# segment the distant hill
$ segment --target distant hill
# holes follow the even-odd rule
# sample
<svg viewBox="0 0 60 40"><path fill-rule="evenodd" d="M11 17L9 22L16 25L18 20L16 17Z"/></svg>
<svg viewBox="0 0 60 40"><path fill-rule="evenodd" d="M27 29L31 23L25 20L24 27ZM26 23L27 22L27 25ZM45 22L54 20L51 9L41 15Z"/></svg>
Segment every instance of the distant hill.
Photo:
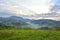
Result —
<svg viewBox="0 0 60 40"><path fill-rule="evenodd" d="M45 27L49 27L52 26L50 27L55 26L60 26L60 21L53 20L47 19L43 19L35 20L25 19L21 17L15 16L9 16L11 17L3 18L5 17L0 17L0 23L4 23L2 24L9 26L22 27L29 27L36 28Z"/></svg>
<svg viewBox="0 0 60 40"><path fill-rule="evenodd" d="M15 26L19 27L23 26L28 25L24 20L23 18L15 16L13 16L6 18L0 17L0 23L2 23L8 26Z"/></svg>
<svg viewBox="0 0 60 40"><path fill-rule="evenodd" d="M39 20L32 20L31 23L37 24L41 26L60 26L60 21L53 20L47 19L41 19Z"/></svg>

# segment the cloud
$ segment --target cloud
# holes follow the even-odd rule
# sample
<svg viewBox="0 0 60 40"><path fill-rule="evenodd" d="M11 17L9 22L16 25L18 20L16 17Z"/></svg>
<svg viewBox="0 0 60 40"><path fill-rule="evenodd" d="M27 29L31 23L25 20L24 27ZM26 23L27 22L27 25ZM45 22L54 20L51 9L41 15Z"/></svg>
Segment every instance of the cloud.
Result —
<svg viewBox="0 0 60 40"><path fill-rule="evenodd" d="M14 6L18 6L18 8L20 8L21 5L27 8L29 8L29 9L34 11L38 13L45 13L49 12L50 6L50 1L52 0L17 0L19 1L15 0L5 0L0 3L3 3L9 6L9 5L13 7ZM24 9L23 8L23 10L24 10ZM26 14L26 13L25 12L25 14ZM19 9L18 9L18 10L19 10Z"/></svg>
<svg viewBox="0 0 60 40"><path fill-rule="evenodd" d="M21 16L31 19L35 19L48 18L49 19L50 18L51 19L60 18L60 15L57 15L60 14L60 1L58 0L17 0L19 1L15 0L0 0L0 12L3 11L3 12L6 11L11 13L9 14L15 14L13 15ZM57 14L55 14L56 12ZM51 14L50 15L50 13L51 13ZM54 14L54 15L53 16L53 14ZM56 17L57 16L59 17Z"/></svg>

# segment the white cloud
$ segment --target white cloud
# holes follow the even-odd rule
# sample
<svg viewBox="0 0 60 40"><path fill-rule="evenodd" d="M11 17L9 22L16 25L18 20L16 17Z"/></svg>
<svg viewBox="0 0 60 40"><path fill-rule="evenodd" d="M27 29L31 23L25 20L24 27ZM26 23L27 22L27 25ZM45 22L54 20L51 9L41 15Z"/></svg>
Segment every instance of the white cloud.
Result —
<svg viewBox="0 0 60 40"><path fill-rule="evenodd" d="M8 11L14 14L19 16L23 16L27 18L33 19L37 18L35 19L39 18L37 19L41 18L43 18L35 14L45 14L51 12L51 10L55 4L55 0L4 0L0 2L0 11ZM47 17L50 18L51 20L51 17ZM59 12L60 12L60 11L56 11ZM54 17L53 18L54 20Z"/></svg>
<svg viewBox="0 0 60 40"><path fill-rule="evenodd" d="M48 13L50 9L50 4L51 0L17 0L19 1L15 0L5 0L5 3L7 3L7 5L15 6L19 6L19 9L22 4L24 7L25 7L38 13ZM25 12L25 14L26 14L26 13Z"/></svg>

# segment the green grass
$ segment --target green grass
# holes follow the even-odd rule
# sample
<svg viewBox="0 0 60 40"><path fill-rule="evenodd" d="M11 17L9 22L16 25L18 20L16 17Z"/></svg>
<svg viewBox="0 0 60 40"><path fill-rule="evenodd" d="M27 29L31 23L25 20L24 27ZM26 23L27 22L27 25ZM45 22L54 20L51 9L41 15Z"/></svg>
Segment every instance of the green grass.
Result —
<svg viewBox="0 0 60 40"><path fill-rule="evenodd" d="M48 30L36 30L28 29L30 30L26 29L28 30L24 29L3 29L5 30L0 30L0 40L60 40L60 31L56 31Z"/></svg>

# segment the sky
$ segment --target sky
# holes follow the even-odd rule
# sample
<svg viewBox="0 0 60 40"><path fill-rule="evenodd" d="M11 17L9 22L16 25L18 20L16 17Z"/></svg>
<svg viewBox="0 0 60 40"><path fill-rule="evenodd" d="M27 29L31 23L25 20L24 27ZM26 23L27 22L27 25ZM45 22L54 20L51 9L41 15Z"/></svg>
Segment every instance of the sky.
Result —
<svg viewBox="0 0 60 40"><path fill-rule="evenodd" d="M3 15L8 16L10 16L12 14L13 15L20 16L31 19L44 19L42 18L47 19L49 19L60 20L59 17L60 19L60 0L0 0L0 17L1 15L5 16ZM6 11L7 13L8 14L5 13ZM2 12L3 12L3 13L2 14Z"/></svg>

